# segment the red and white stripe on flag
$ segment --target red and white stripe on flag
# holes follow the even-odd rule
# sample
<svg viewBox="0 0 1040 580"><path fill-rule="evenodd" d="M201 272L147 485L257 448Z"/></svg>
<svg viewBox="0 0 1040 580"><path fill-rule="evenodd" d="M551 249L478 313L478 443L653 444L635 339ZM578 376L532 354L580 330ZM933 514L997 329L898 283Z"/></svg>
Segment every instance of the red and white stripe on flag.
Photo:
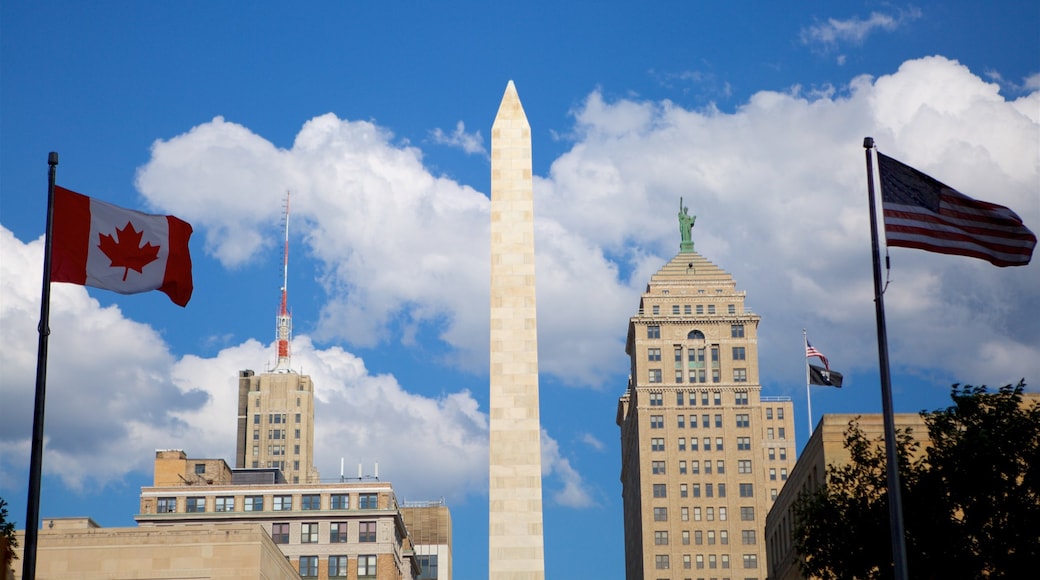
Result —
<svg viewBox="0 0 1040 580"><path fill-rule="evenodd" d="M173 216L147 214L106 203L55 185L52 232L51 281L80 284L127 294L158 290L165 292L176 305L185 306L193 293L192 270L188 242L193 230L189 224Z"/></svg>
<svg viewBox="0 0 1040 580"><path fill-rule="evenodd" d="M888 246L915 248L938 253L967 256L986 260L997 266L1019 266L1029 264L1037 239L1015 212L1006 207L973 199L921 172L878 152L878 160L886 241Z"/></svg>

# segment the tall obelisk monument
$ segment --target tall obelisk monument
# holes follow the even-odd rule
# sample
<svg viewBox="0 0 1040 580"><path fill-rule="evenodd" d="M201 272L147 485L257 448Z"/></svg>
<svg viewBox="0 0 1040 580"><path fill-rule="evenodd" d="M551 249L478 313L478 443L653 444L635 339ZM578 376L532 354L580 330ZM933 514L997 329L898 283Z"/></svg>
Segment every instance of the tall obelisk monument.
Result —
<svg viewBox="0 0 1040 580"><path fill-rule="evenodd" d="M491 224L490 415L489 546L489 580L543 580L544 567L536 308L532 159L530 127L513 83L509 81L492 128L491 141Z"/></svg>

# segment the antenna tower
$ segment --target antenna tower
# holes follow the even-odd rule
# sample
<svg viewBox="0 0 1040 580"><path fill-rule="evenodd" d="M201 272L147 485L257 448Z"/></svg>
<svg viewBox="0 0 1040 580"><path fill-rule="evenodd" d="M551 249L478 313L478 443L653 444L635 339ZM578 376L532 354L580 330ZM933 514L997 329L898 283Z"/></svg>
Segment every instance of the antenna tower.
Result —
<svg viewBox="0 0 1040 580"><path fill-rule="evenodd" d="M290 372L290 347L292 328L291 315L288 310L287 301L287 290L289 243L289 194L287 190L285 200L284 213L285 227L283 273L283 280L279 310L276 320L277 360L275 371Z"/></svg>

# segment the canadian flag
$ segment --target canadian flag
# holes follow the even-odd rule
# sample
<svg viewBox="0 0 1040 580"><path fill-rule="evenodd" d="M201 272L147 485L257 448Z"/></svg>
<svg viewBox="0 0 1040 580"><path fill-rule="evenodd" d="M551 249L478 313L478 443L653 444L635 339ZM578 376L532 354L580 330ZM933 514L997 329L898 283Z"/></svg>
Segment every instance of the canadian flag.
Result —
<svg viewBox="0 0 1040 580"><path fill-rule="evenodd" d="M146 214L99 201L55 185L53 213L50 281L80 284L127 294L158 290L166 293L175 304L184 307L193 293L192 271L188 242L193 230L189 224L173 216Z"/></svg>

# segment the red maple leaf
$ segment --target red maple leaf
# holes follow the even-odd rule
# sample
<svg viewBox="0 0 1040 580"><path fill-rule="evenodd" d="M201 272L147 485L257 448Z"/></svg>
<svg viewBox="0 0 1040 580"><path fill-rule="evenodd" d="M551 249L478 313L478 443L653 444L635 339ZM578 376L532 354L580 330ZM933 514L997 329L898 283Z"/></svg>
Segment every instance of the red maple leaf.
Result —
<svg viewBox="0 0 1040 580"><path fill-rule="evenodd" d="M132 269L141 274L144 266L158 259L159 246L154 246L149 242L140 247L143 231L137 232L129 220L124 228L116 230L119 240L108 234L100 234L99 249L111 260L110 267L124 267L123 281L125 281L129 270Z"/></svg>

